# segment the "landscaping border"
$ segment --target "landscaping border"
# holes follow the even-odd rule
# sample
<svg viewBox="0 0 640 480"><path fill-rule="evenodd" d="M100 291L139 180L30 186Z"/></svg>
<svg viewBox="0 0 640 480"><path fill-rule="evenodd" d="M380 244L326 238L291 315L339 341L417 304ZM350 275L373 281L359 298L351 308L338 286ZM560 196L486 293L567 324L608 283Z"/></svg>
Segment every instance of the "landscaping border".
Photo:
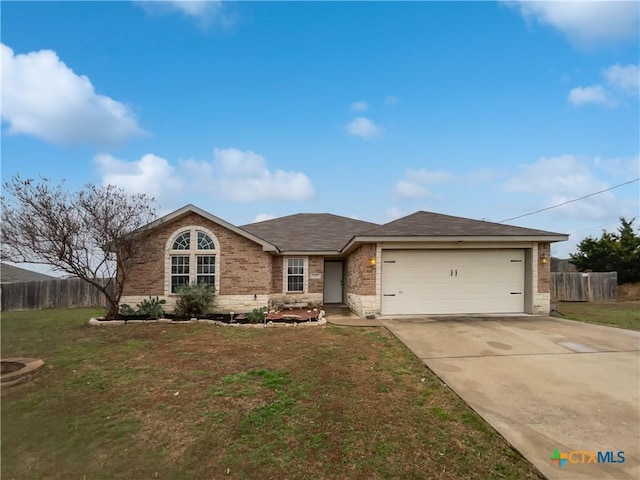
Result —
<svg viewBox="0 0 640 480"><path fill-rule="evenodd" d="M285 327L312 326L322 326L328 324L323 311L321 311L317 321L293 321L289 322L285 321L268 321L255 324L249 323L230 323L214 320L193 318L188 321L178 321L166 318L162 318L155 320L113 320L107 321L98 319L101 317L91 317L87 323L90 326L117 326L131 324L155 324L159 323L164 324L179 324L190 325L202 323L227 327L243 327L262 328Z"/></svg>

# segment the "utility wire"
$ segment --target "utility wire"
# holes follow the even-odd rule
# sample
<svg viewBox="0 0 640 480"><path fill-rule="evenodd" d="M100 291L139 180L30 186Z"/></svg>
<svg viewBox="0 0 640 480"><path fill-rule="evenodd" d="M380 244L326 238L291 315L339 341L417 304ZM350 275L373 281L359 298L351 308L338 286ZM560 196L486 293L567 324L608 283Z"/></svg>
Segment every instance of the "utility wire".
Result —
<svg viewBox="0 0 640 480"><path fill-rule="evenodd" d="M619 223L619 219L618 221L614 221L604 224L591 227L583 229L572 231L571 230L570 235L577 233L593 230L597 228L599 228L612 225L617 224Z"/></svg>
<svg viewBox="0 0 640 480"><path fill-rule="evenodd" d="M640 180L640 177L629 181L616 185L612 187L577 198L558 204L541 209L528 213L503 220L497 223L502 223L513 220L532 215L545 211L556 208L578 201L618 188L622 186L637 182Z"/></svg>

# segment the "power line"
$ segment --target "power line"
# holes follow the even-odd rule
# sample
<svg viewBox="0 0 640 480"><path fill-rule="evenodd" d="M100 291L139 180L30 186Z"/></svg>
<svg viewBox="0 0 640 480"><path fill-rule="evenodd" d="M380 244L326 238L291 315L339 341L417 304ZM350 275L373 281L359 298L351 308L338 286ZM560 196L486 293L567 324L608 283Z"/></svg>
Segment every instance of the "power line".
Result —
<svg viewBox="0 0 640 480"><path fill-rule="evenodd" d="M620 223L618 219L617 221L613 221L605 224L595 226L583 229L577 230L570 232L570 236L576 233L585 232L585 231L594 230L594 229L608 226Z"/></svg>
<svg viewBox="0 0 640 480"><path fill-rule="evenodd" d="M618 188L622 186L630 184L639 181L640 177L629 181L616 185L612 187L577 198L558 204L541 209L528 213L514 217L503 220L497 223L502 223L513 220L532 215L545 211L556 208L578 201Z"/></svg>

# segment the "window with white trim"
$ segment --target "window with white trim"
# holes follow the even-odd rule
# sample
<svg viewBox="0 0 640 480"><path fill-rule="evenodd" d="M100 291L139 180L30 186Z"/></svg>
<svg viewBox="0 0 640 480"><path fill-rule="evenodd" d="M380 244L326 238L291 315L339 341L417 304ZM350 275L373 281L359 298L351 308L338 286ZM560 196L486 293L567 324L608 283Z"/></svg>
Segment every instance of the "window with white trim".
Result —
<svg viewBox="0 0 640 480"><path fill-rule="evenodd" d="M216 266L217 256L214 252L216 251L216 243L214 237L209 233L195 227L191 227L180 231L171 239L168 258L169 286L169 294L176 294L180 287L192 283L206 283L215 288L216 284Z"/></svg>
<svg viewBox="0 0 640 480"><path fill-rule="evenodd" d="M304 258L287 258L287 271L286 278L287 292L304 292L304 267L305 263Z"/></svg>

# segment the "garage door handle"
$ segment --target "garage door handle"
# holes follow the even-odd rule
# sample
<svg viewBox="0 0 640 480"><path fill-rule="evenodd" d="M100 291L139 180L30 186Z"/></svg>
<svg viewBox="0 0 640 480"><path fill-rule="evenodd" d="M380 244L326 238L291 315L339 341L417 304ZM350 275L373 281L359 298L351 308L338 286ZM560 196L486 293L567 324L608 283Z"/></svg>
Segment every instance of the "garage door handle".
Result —
<svg viewBox="0 0 640 480"><path fill-rule="evenodd" d="M453 277L453 270L451 270L450 276Z"/></svg>
<svg viewBox="0 0 640 480"><path fill-rule="evenodd" d="M395 294L383 294L383 296L395 296Z"/></svg>
<svg viewBox="0 0 640 480"><path fill-rule="evenodd" d="M518 294L522 294L522 292L509 292L513 295L516 294L520 295Z"/></svg>

